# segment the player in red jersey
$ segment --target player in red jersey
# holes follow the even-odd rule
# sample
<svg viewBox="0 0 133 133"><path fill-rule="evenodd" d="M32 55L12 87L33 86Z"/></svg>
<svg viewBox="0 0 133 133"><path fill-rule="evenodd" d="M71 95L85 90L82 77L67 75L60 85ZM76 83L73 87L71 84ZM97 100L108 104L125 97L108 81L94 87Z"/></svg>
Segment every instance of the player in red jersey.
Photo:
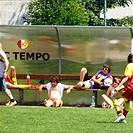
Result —
<svg viewBox="0 0 133 133"><path fill-rule="evenodd" d="M128 63L125 70L124 77L120 83L115 89L116 90L118 90L118 92L113 95L112 98L114 106L118 116L115 121L115 122L120 123L126 123L126 120L125 119L130 109L130 101L133 101L133 55L131 52L128 56L127 61L128 59ZM125 101L123 111L120 107L117 97L119 97L120 95L123 99L124 98ZM125 83L127 82L126 86L124 88L120 89L119 88Z"/></svg>
<svg viewBox="0 0 133 133"><path fill-rule="evenodd" d="M25 85L19 84L18 86L17 81L16 74L16 70L15 66L10 66L10 67L7 72L6 75L5 79L7 88L11 89L20 88L20 89L23 88L29 88L32 86L30 85Z"/></svg>
<svg viewBox="0 0 133 133"><path fill-rule="evenodd" d="M29 88L32 86L30 85L20 85L22 84L18 85L17 83L16 70L15 66L10 66L10 67L6 73L5 79L6 85L8 89L12 89L21 88L19 89L24 88ZM11 102L12 101L10 101L6 103L6 106L9 106Z"/></svg>

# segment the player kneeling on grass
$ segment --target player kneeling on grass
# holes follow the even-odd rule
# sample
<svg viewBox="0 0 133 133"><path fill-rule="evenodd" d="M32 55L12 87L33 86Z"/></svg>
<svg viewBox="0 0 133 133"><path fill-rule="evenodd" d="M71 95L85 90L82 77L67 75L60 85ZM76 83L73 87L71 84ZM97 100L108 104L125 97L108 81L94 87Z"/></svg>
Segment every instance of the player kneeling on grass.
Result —
<svg viewBox="0 0 133 133"><path fill-rule="evenodd" d="M113 83L108 89L106 93L107 94L102 94L102 97L104 101L102 104L102 107L105 108L114 108L112 100L110 98L116 93L115 89L121 81L121 79L117 77L115 77ZM124 100L123 98L119 98L118 100L121 106L122 104L123 106ZM125 87L123 86L123 84L120 89ZM123 107L122 105L121 107Z"/></svg>
<svg viewBox="0 0 133 133"><path fill-rule="evenodd" d="M40 85L38 92L40 95L42 92L42 88L46 88L48 92L48 100L45 99L43 103L44 103L44 106L49 107L61 107L63 103L62 98L63 94L63 90L66 89L73 88L73 86L66 85L61 83L59 83L59 80L57 76L53 76L50 78L50 82L44 85Z"/></svg>

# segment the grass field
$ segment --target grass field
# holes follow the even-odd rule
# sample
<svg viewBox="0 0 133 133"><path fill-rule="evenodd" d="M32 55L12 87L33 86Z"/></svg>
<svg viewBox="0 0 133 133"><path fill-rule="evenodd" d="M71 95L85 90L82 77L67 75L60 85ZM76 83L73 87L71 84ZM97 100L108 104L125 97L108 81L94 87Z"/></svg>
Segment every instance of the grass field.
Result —
<svg viewBox="0 0 133 133"><path fill-rule="evenodd" d="M76 108L78 107L73 107L67 108L69 107L55 108L49 108L37 106L21 106L9 107L1 106L0 109L0 133L133 133L133 119L132 108L130 111L127 117L127 122L126 124L120 123L113 123L116 117L115 110L113 109L95 108L83 107Z"/></svg>

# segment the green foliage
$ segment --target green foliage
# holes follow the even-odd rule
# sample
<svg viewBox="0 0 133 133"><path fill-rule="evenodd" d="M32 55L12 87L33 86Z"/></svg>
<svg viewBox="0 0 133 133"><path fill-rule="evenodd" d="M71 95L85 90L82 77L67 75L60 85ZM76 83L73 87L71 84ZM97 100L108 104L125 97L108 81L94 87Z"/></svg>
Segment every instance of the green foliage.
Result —
<svg viewBox="0 0 133 133"><path fill-rule="evenodd" d="M73 25L88 26L86 25L93 26L102 26L105 24L104 23L103 19L100 19L100 13L103 12L104 12L104 6L105 0L33 0L28 4L29 14L28 12L28 17L26 21L28 24L37 25L65 25L70 26L68 25ZM110 26L132 26L132 18L128 17L125 18L120 20L112 19L107 20L107 25ZM122 7L129 6L132 2L132 0L106 0L107 2L107 9L110 9L116 7Z"/></svg>
<svg viewBox="0 0 133 133"><path fill-rule="evenodd" d="M88 24L90 26L103 26L104 24L104 23L103 19L100 19L100 13L103 12L104 12L104 4L105 0L82 0L82 3L84 6L88 11L89 12L88 15L90 19L90 20ZM107 9L110 9L116 7L122 7L129 6L132 2L132 0L106 0L107 5ZM121 24L120 24L121 22L120 23L118 19L118 21L113 19L109 19L111 20L107 20L107 25L110 26L121 26ZM127 22L122 22L122 25L129 25L129 26L131 25L133 21L132 20L130 24L129 20L128 22L126 21ZM125 18L124 20L120 20L120 21L125 21Z"/></svg>
<svg viewBox="0 0 133 133"><path fill-rule="evenodd" d="M27 22L33 25L87 25L88 23L88 19L87 12L83 6L79 3L79 0L32 0L28 5L29 11L28 18Z"/></svg>
<svg viewBox="0 0 133 133"><path fill-rule="evenodd" d="M115 121L116 114L114 109L94 108L85 107L81 108L70 108L63 108L55 108L35 107L23 107L17 106L15 107L10 107L12 108L6 107L0 107L1 115L1 119L0 132L3 133L109 133L115 133L113 132L122 133L132 133L133 129L132 124L132 116L131 109L126 119L127 123L125 124L113 123L114 119Z"/></svg>
<svg viewBox="0 0 133 133"><path fill-rule="evenodd" d="M85 8L86 8L94 12L96 13L94 14L100 15L99 12L101 12L104 8L104 6L105 0L82 0L82 2L85 6ZM132 2L132 0L106 0L107 6L107 8L113 8L119 6L117 7L122 7L129 6Z"/></svg>
<svg viewBox="0 0 133 133"><path fill-rule="evenodd" d="M128 26L126 27L131 26L132 28L133 24L133 17L131 16L127 16L121 19L115 19L111 18L113 19L108 19L107 21L107 25L110 26Z"/></svg>
<svg viewBox="0 0 133 133"><path fill-rule="evenodd" d="M130 17L128 16L122 19L118 19L117 24L119 26L133 26L133 17Z"/></svg>

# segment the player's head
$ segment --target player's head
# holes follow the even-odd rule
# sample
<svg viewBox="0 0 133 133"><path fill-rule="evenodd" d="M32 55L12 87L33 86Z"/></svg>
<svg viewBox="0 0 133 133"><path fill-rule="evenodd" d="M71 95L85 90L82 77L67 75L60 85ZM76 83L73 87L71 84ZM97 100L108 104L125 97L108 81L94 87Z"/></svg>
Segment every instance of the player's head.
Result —
<svg viewBox="0 0 133 133"><path fill-rule="evenodd" d="M105 72L110 73L111 69L111 68L108 64L104 64L103 67L103 72L104 72L107 73Z"/></svg>
<svg viewBox="0 0 133 133"><path fill-rule="evenodd" d="M133 62L133 54L131 52L128 56L127 61L128 59L128 63L129 63Z"/></svg>
<svg viewBox="0 0 133 133"><path fill-rule="evenodd" d="M57 84L58 82L59 84L59 78L56 76L51 76L50 79L51 84L52 82L52 86L56 86Z"/></svg>
<svg viewBox="0 0 133 133"><path fill-rule="evenodd" d="M51 76L50 78L50 82L54 82L52 81L59 83L59 78L56 76Z"/></svg>
<svg viewBox="0 0 133 133"><path fill-rule="evenodd" d="M114 88L118 86L121 81L121 79L117 77L115 77L113 82L113 86Z"/></svg>

